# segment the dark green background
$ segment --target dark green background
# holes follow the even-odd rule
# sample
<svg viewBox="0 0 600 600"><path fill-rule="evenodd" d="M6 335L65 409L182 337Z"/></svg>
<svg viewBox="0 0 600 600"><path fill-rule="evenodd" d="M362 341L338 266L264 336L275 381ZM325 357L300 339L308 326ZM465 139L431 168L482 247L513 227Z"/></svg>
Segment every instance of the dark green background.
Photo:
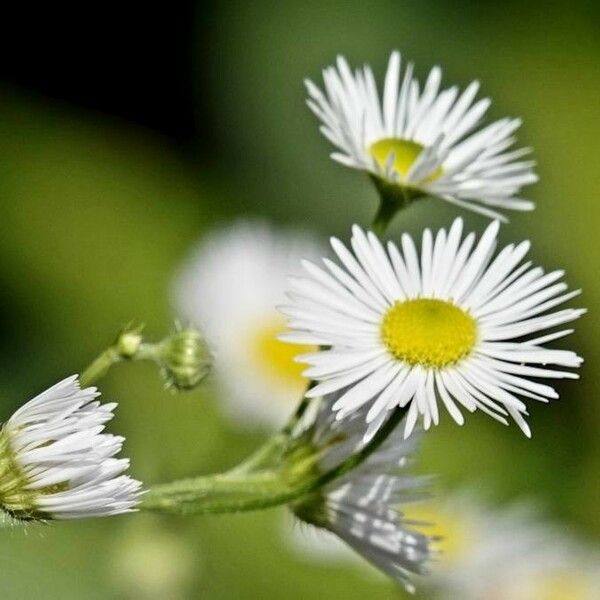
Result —
<svg viewBox="0 0 600 600"><path fill-rule="evenodd" d="M381 76L390 50L396 48L415 61L421 77L432 64L442 64L446 83L481 80L483 93L494 98L490 117L523 116L520 144L534 146L541 182L527 190L539 208L533 213L515 215L501 233L504 242L529 238L534 242L532 256L548 268L566 268L568 284L585 289L577 304L590 308L567 343L586 358L580 382L558 383L561 399L547 406L530 403L534 440L527 441L515 426L506 428L476 415L461 429L447 422L427 435L421 470L440 474L441 490L470 484L500 504L520 496L537 498L570 530L595 543L600 533L598 473L600 469L599 337L600 183L598 164L600 68L599 10L589 3L382 2L270 1L221 3L189 25L197 32L197 49L189 65L189 81L196 81L197 132L211 131L210 139L192 139L185 152L170 139L120 119L75 107L6 83L0 91L0 383L0 420L41 389L82 368L130 318L146 321L148 334L158 337L170 329L174 316L169 305L169 283L185 252L209 227L243 215L265 215L278 222L318 228L318 234L347 236L352 222L366 223L377 201L367 179L328 160L328 147L304 104L303 77L314 77L342 51L353 63L369 61ZM182 520L142 515L3 531L0 540L0 595L5 599L194 598L221 600L243 598L398 598L401 594L393 584L364 576L360 570L299 561L281 540L281 513ZM235 430L224 421L211 388L179 397L164 392L155 369L142 364L115 369L102 384L103 395L121 402L111 430L125 434L133 474L148 483L227 468L248 453L262 438ZM396 222L393 232L448 224L457 211L439 201L428 200L415 205ZM468 215L469 225L481 230L486 220Z"/></svg>

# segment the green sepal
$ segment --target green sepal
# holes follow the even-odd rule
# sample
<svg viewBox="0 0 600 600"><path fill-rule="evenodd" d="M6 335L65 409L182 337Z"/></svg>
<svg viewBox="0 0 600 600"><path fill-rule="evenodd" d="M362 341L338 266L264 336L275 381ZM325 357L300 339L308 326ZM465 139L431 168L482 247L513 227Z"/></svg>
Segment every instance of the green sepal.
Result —
<svg viewBox="0 0 600 600"><path fill-rule="evenodd" d="M416 200L426 197L426 194L420 189L391 182L377 175L371 174L369 176L374 184L379 195L380 203L372 225L373 231L379 235L385 233L395 215L401 210L405 208Z"/></svg>

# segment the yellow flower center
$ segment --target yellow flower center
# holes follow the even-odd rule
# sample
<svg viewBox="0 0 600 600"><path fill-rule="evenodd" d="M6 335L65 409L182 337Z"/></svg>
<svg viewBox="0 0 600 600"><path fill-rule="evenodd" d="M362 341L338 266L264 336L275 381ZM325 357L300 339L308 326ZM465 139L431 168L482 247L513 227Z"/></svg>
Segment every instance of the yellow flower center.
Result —
<svg viewBox="0 0 600 600"><path fill-rule="evenodd" d="M305 387L307 380L302 375L305 365L294 362L296 355L317 351L317 347L312 345L294 344L285 343L277 339L277 336L286 330L284 318L277 316L263 323L252 332L250 353L255 363L263 372L267 376L277 380L284 385L295 386L300 390Z"/></svg>
<svg viewBox="0 0 600 600"><path fill-rule="evenodd" d="M428 505L417 505L408 507L405 511L406 518L428 524L421 526L415 526L416 529L429 536L439 538L436 547L441 551L440 562L444 565L449 565L460 560L468 552L473 540L469 530L468 524L460 520L457 516Z"/></svg>
<svg viewBox="0 0 600 600"><path fill-rule="evenodd" d="M421 298L395 303L385 314L381 327L381 338L386 347L395 358L414 366L418 365L438 369L456 363L471 352L476 342L477 332L477 324L473 317L450 302L436 299Z"/></svg>
<svg viewBox="0 0 600 600"><path fill-rule="evenodd" d="M370 146L368 150L371 155L383 170L387 167L389 156L394 154L393 170L403 177L406 177L410 169L425 147L416 142L399 138L384 138L377 141ZM443 169L440 167L426 178L426 181L433 181L443 174Z"/></svg>

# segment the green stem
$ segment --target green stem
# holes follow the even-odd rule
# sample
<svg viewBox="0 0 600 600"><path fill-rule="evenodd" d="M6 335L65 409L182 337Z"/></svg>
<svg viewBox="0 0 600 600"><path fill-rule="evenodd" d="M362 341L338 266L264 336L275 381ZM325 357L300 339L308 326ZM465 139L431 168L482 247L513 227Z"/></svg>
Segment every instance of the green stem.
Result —
<svg viewBox="0 0 600 600"><path fill-rule="evenodd" d="M382 197L376 214L373 220L371 228L376 235L380 237L384 235L391 221L400 208L394 203L387 201Z"/></svg>
<svg viewBox="0 0 600 600"><path fill-rule="evenodd" d="M221 514L259 510L295 502L304 496L312 493L356 468L371 456L385 441L398 425L405 415L408 408L397 408L368 444L358 452L354 453L339 465L324 473L315 468L318 461L318 454L309 455L301 464L293 464L287 469L284 461L283 468L256 473L250 473L237 468L227 473L195 478L154 486L145 497L141 504L140 508L147 510L185 515L194 514Z"/></svg>
<svg viewBox="0 0 600 600"><path fill-rule="evenodd" d="M241 475L220 474L196 478L158 485L150 489L140 505L140 509L184 515L219 514L242 512L263 509L287 503L291 491L276 472Z"/></svg>
<svg viewBox="0 0 600 600"><path fill-rule="evenodd" d="M374 184L379 195L380 203L372 224L372 229L378 236L382 236L386 231L392 220L396 214L405 208L415 200L426 196L421 190L409 186L399 185L385 180L372 174L370 177Z"/></svg>
<svg viewBox="0 0 600 600"><path fill-rule="evenodd" d="M112 345L102 352L83 372L80 377L80 382L83 387L88 386L102 378L109 370L113 365L121 361L134 358L142 345L142 335L143 325L136 325L132 323L123 328Z"/></svg>
<svg viewBox="0 0 600 600"><path fill-rule="evenodd" d="M226 473L188 479L155 486L149 490L141 505L141 509L169 512L203 514L226 513L260 509L278 505L287 502L289 497L294 497L293 491L286 486L277 472L265 470L277 466L289 443L290 436L312 401L304 396L282 430L271 438L243 462ZM193 509L187 505L194 504Z"/></svg>
<svg viewBox="0 0 600 600"><path fill-rule="evenodd" d="M106 374L113 365L121 361L122 358L117 350L113 345L99 355L83 372L80 377L80 383L82 387L88 386L100 379Z"/></svg>

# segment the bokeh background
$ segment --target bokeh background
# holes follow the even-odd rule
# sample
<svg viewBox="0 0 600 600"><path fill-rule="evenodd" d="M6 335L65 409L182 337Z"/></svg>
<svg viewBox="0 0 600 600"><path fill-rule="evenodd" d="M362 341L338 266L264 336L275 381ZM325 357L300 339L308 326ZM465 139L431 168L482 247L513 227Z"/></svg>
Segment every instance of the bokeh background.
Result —
<svg viewBox="0 0 600 600"><path fill-rule="evenodd" d="M476 416L461 429L446 423L427 435L420 470L439 473L443 487L473 486L499 505L523 496L536 498L564 528L595 544L600 538L600 379L600 319L596 310L600 300L600 170L598 164L600 69L600 5L594 2L373 1L260 0L128 6L93 2L81 8L12 9L4 22L0 76L0 421L31 396L66 375L81 370L130 318L146 321L148 335L161 338L173 325L168 289L180 261L207 229L242 216L263 216L275 222L312 228L319 235L346 235L352 222L366 223L377 201L366 178L334 164L304 102L303 77L314 77L342 51L353 63L369 61L381 75L390 50L396 47L415 61L422 76L433 63L443 65L445 81L465 84L477 77L493 102L490 116L523 115L520 143L534 146L542 181L527 190L539 207L534 213L514 215L501 234L505 241L532 238L534 258L550 268L566 268L569 285L585 289L580 301L591 310L569 342L586 359L580 383L558 384L562 399L548 406L531 403L534 440L528 441L516 430ZM398 588L353 566L302 559L281 540L281 510L248 515L181 519L141 515L89 522L3 531L0 537L0 595L6 599L230 599L402 598ZM147 483L228 468L256 446L263 437L234 428L223 417L212 386L187 395L169 395L151 365L115 368L102 384L103 395L121 402L112 429L125 433L133 474ZM407 210L392 231L447 225L456 212L439 201L426 200ZM468 215L470 226L482 230L486 220Z"/></svg>

